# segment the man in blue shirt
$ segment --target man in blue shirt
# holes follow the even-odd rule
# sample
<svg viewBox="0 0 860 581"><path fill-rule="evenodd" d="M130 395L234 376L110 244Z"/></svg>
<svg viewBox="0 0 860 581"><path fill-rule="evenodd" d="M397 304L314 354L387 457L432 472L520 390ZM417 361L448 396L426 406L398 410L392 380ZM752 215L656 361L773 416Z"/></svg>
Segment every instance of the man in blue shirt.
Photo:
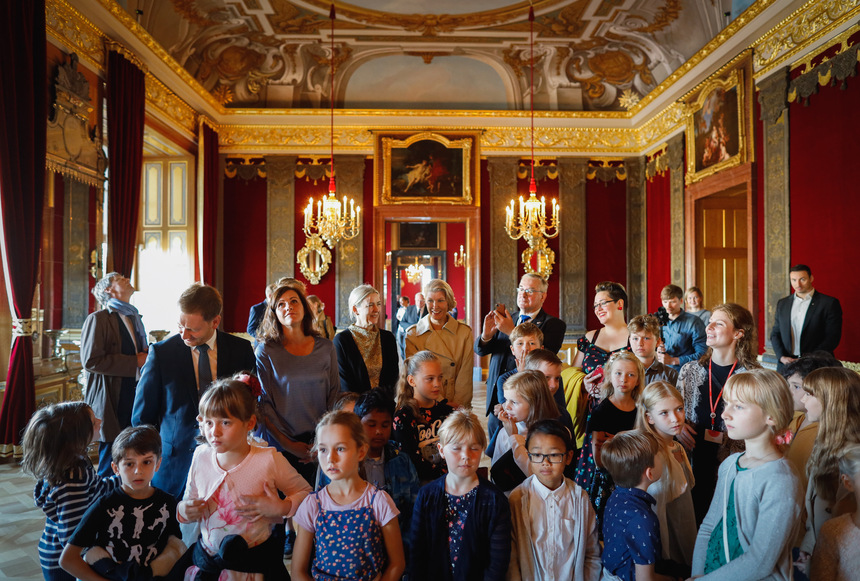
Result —
<svg viewBox="0 0 860 581"><path fill-rule="evenodd" d="M704 323L696 316L683 311L683 289L670 283L661 290L661 301L669 316L669 322L661 328L664 347L658 354L658 360L663 364L679 370L681 366L688 362L697 360L707 351L705 328Z"/></svg>

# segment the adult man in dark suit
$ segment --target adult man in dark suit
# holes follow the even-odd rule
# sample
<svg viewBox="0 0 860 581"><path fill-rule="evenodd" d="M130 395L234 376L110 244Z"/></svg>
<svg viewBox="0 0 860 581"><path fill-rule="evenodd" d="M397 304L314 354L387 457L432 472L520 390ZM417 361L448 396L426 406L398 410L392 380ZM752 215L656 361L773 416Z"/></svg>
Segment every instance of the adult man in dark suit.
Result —
<svg viewBox="0 0 860 581"><path fill-rule="evenodd" d="M153 485L181 499L196 443L195 438L199 432L197 417L200 396L214 379L229 376L241 371L256 372L256 361L249 341L217 330L221 320L222 302L220 294L211 286L196 283L183 292L178 302L180 308L179 333L151 346L136 393L132 417L132 425L151 424L159 428L163 445L162 464L153 481Z"/></svg>
<svg viewBox="0 0 860 581"><path fill-rule="evenodd" d="M263 319L270 297L275 287L274 282L265 287L265 300L252 306L250 309L246 332L247 331L256 344L256 332Z"/></svg>
<svg viewBox="0 0 860 581"><path fill-rule="evenodd" d="M131 423L132 408L140 369L146 360L148 348L145 331L138 310L128 302L135 291L128 278L116 272L111 272L97 282L92 292L103 309L90 314L85 321L82 329L80 351L82 364L87 373L85 399L102 423L99 435L99 475L105 477L113 474L111 448L116 436Z"/></svg>
<svg viewBox="0 0 860 581"><path fill-rule="evenodd" d="M487 402L488 428L492 434L496 431L499 424L493 413L494 407L499 401L497 392L495 388L498 377L508 371L516 368L516 361L511 351L509 335L515 326L526 321L533 323L540 328L544 335L544 348L555 354L559 351L563 343L566 326L563 321L546 313L542 308L546 298L547 282L536 274L525 274L521 279L517 292L517 305L520 309L511 315L506 308L503 314L494 309L485 318L481 335L475 340L474 351L480 356L491 355L487 381Z"/></svg>
<svg viewBox="0 0 860 581"><path fill-rule="evenodd" d="M777 301L775 321L770 337L773 348L778 360L778 372L803 355L818 351L825 351L832 354L840 342L842 326L842 309L838 299L816 291L812 285L814 280L810 268L802 263L790 268L790 281L795 293Z"/></svg>

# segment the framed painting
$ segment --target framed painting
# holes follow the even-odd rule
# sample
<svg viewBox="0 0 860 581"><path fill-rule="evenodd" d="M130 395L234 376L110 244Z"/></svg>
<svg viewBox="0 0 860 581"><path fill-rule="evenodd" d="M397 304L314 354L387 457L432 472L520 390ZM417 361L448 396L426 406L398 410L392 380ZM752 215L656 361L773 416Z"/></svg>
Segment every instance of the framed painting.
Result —
<svg viewBox="0 0 860 581"><path fill-rule="evenodd" d="M437 249L439 245L439 223L429 222L401 222L399 225L399 248L404 249Z"/></svg>
<svg viewBox="0 0 860 581"><path fill-rule="evenodd" d="M686 129L687 161L686 184L693 183L724 169L752 161L751 108L751 75L749 55L745 53L741 58L729 63L727 71L721 71L701 85L687 100L687 118Z"/></svg>
<svg viewBox="0 0 860 581"><path fill-rule="evenodd" d="M398 204L429 203L463 205L471 205L475 198L477 167L477 134L444 134L432 132L414 133L378 133L376 140L376 183L377 201L381 204Z"/></svg>

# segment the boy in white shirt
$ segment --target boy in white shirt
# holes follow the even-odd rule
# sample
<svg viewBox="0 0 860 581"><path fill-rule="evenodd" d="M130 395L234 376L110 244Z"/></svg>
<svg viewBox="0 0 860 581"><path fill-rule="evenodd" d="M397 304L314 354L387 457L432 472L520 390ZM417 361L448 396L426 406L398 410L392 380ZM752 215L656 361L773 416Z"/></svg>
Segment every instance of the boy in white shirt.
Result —
<svg viewBox="0 0 860 581"><path fill-rule="evenodd" d="M585 492L574 482L564 477L564 470L572 461L574 448L570 433L558 420L542 420L535 423L529 431L526 443L532 474L512 492L509 499L512 519L512 553L507 578L511 580L532 579L571 579L575 581L598 581L601 573L601 561L595 513Z"/></svg>

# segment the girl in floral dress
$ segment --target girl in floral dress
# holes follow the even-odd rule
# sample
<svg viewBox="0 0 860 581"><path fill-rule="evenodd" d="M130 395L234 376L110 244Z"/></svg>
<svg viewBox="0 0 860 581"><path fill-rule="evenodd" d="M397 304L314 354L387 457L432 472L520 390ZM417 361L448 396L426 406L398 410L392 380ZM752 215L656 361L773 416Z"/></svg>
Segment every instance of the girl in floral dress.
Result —
<svg viewBox="0 0 860 581"><path fill-rule="evenodd" d="M247 375L238 375L233 378L220 380L210 386L200 400L200 428L208 445L200 445L195 451L188 477L184 499L177 507L178 520L184 523L200 521L201 537L192 549L194 566L187 568L185 580L261 581L265 578L288 578L283 562L283 538L272 534L274 527L286 517L291 517L310 490L309 486L282 455L273 448L252 445L248 435L256 424L256 398L260 392L258 380ZM282 501L278 494L278 490L286 496Z"/></svg>
<svg viewBox="0 0 860 581"><path fill-rule="evenodd" d="M390 496L362 479L358 470L369 449L367 437L360 419L354 413L337 411L327 413L317 425L315 445L321 469L330 480L329 484L306 498L296 514L295 522L298 526L298 534L292 560L293 579L306 581L363 580L397 581L406 569L401 534L397 517L399 512Z"/></svg>

